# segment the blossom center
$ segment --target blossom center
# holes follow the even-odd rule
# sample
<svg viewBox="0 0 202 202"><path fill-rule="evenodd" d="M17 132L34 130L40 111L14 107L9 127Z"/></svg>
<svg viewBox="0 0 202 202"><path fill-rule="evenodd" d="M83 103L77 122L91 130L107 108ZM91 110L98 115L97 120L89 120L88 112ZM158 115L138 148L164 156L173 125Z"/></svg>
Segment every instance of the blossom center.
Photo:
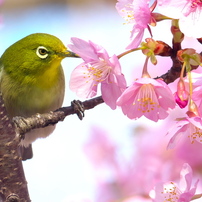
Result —
<svg viewBox="0 0 202 202"><path fill-rule="evenodd" d="M178 190L179 191L176 186L175 186L173 182L170 182L167 187L164 187L164 191L161 193L165 195L164 198L165 196L165 200L163 201L168 202L175 202L179 199L178 195L179 196Z"/></svg>
<svg viewBox="0 0 202 202"><path fill-rule="evenodd" d="M132 4L128 4L124 6L127 8L130 8L128 9L123 9L121 10L124 15L123 17L126 21L128 23L133 23L135 19L134 17L134 13L133 6Z"/></svg>
<svg viewBox="0 0 202 202"><path fill-rule="evenodd" d="M137 102L139 107L138 110L140 110L144 113L149 112L153 110L157 107L161 107L160 106L156 97L156 95L153 86L150 84L145 84L143 85L142 85L139 91L133 104L135 105Z"/></svg>
<svg viewBox="0 0 202 202"><path fill-rule="evenodd" d="M105 61L98 61L100 62L96 62L88 65L90 66L87 67L88 72L83 74L87 75L83 78L86 78L90 80L92 79L93 80L99 83L100 82L101 82L107 79L108 75L110 74L111 68Z"/></svg>
<svg viewBox="0 0 202 202"><path fill-rule="evenodd" d="M198 128L199 127L194 126L191 134L191 139L192 139L191 143L193 144L196 139L198 142L202 142L202 129Z"/></svg>

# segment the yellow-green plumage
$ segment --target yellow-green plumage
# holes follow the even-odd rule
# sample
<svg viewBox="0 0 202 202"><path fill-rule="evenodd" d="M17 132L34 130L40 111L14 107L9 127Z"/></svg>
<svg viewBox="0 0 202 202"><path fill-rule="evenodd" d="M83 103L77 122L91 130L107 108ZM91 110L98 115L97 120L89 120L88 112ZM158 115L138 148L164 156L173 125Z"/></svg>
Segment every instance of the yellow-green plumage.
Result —
<svg viewBox="0 0 202 202"><path fill-rule="evenodd" d="M66 57L77 57L71 52L69 52L60 40L54 36L47 34L38 33L27 36L11 46L4 52L0 59L1 72L0 75L0 89L2 93L6 108L10 117L19 116L28 117L37 113L44 113L61 107L64 96L65 84L63 70L61 64L62 59ZM28 147L33 141L39 137L46 137L54 130L54 126L48 126L50 127L33 130L25 135L25 139L21 141L21 145ZM26 157L22 158L26 160Z"/></svg>

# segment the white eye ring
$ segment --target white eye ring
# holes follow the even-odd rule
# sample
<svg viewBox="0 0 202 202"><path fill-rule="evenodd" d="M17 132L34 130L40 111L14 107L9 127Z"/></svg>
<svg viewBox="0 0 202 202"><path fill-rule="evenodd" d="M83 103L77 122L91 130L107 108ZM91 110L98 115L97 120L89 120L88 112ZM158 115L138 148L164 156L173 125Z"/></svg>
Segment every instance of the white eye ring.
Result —
<svg viewBox="0 0 202 202"><path fill-rule="evenodd" d="M42 59L46 59L48 57L49 53L49 51L47 50L48 49L43 46L39 46L36 51L37 56Z"/></svg>

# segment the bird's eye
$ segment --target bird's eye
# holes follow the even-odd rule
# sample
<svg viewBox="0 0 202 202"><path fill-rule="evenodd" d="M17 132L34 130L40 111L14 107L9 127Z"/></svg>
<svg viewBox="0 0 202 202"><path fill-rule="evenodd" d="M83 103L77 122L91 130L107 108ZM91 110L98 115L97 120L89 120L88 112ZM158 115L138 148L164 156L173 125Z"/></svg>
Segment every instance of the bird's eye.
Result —
<svg viewBox="0 0 202 202"><path fill-rule="evenodd" d="M41 46L39 46L36 51L36 53L39 58L44 59L48 57L49 52L45 47Z"/></svg>

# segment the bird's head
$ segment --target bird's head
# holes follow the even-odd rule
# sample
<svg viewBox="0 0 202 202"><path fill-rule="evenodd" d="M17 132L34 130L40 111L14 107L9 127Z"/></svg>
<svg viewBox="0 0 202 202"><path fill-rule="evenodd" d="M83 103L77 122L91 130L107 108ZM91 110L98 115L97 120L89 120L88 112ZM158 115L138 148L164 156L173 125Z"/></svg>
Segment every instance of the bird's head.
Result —
<svg viewBox="0 0 202 202"><path fill-rule="evenodd" d="M12 45L5 51L0 60L4 67L6 72L10 73L23 75L36 74L41 74L49 68L54 66L57 68L60 64L62 59L66 57L80 57L67 49L61 41L61 40L56 37L52 35L41 33L36 33L28 36L18 41Z"/></svg>

